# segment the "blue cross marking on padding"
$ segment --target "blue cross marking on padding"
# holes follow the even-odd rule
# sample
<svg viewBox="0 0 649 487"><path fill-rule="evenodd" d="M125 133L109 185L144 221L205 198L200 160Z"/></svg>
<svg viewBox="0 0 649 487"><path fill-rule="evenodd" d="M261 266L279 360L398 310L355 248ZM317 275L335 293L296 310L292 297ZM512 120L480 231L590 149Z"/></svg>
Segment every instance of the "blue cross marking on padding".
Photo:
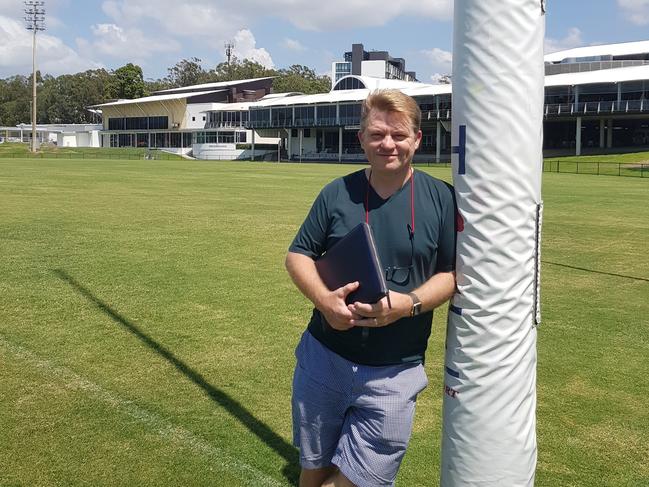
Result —
<svg viewBox="0 0 649 487"><path fill-rule="evenodd" d="M458 154L458 174L465 174L466 172L465 161L466 163L466 125L459 125L459 146L452 146L451 150L453 154Z"/></svg>

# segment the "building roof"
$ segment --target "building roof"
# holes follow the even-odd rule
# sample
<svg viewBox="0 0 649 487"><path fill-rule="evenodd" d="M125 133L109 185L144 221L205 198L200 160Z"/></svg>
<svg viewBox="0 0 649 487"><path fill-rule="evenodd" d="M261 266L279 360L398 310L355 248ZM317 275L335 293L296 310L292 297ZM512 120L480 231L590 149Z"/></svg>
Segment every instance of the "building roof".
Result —
<svg viewBox="0 0 649 487"><path fill-rule="evenodd" d="M265 100L279 98L291 96L302 95L305 93L299 92L286 92L282 93L271 93L266 95L259 100Z"/></svg>
<svg viewBox="0 0 649 487"><path fill-rule="evenodd" d="M364 100L373 89L398 89L411 96L431 96L443 94L451 94L452 84L436 84L377 78L365 76L348 75L359 80L365 85L367 89L343 90L333 90L327 93L313 94L305 94L294 92L269 94L258 100L232 103L211 103L206 105L210 107L205 111L243 111L253 107L260 107L307 105L319 103L356 102ZM640 66L635 66L551 75L545 76L545 87L571 86L587 84L624 82L640 80L649 80L649 64ZM262 80L272 79L272 77L196 85L157 92L152 96L129 100L122 100L96 105L88 108L94 108L190 98L196 96L224 91L230 86ZM571 57L585 57L603 55L625 55L641 53L649 53L649 41L639 41L626 43L584 47L556 52L545 56L545 62L556 62Z"/></svg>
<svg viewBox="0 0 649 487"><path fill-rule="evenodd" d="M574 73L564 73L553 75L545 76L545 87L560 86L570 86L588 84L625 82L649 79L649 63L648 65L634 66Z"/></svg>
<svg viewBox="0 0 649 487"><path fill-rule="evenodd" d="M101 130L103 126L100 124L93 124L88 123L84 124L36 124L36 132L63 133L89 132ZM31 124L22 123L15 126L4 126L0 127L0 131L20 131L21 129L25 132L30 132L32 128Z"/></svg>
<svg viewBox="0 0 649 487"><path fill-rule="evenodd" d="M241 80L236 80L221 82L208 83L188 86L157 91L153 94L167 94L176 93L189 90L194 91L204 91L214 89L223 89L241 84L273 79L275 77L262 77L260 78L256 78Z"/></svg>
<svg viewBox="0 0 649 487"><path fill-rule="evenodd" d="M437 85L414 82L350 75L362 81L368 88L364 89L342 90L336 90L325 93L306 95L296 95L288 97L264 99L251 103L247 106L266 107L288 105L304 105L322 103L351 102L363 101L371 91L378 89L398 89L411 96L429 96L441 94L451 94L451 84L443 84Z"/></svg>
<svg viewBox="0 0 649 487"><path fill-rule="evenodd" d="M138 98L136 99L122 99L115 101L91 106L87 108L93 108L125 105L137 103L145 103L184 99L190 97L226 91L224 90L212 90L210 91L195 91L184 93L179 93L160 95L156 95Z"/></svg>
<svg viewBox="0 0 649 487"><path fill-rule="evenodd" d="M380 78L358 75L348 75L340 78L334 85L334 87L345 79L352 78L358 79L360 81L370 90L381 89L399 89L401 90L410 88L416 85L421 85L424 83L394 79L390 79Z"/></svg>
<svg viewBox="0 0 649 487"><path fill-rule="evenodd" d="M637 41L631 42L611 44L580 47L556 52L545 55L544 59L546 63L557 63L569 58L578 58L609 55L614 56L625 56L629 55L649 53L649 41Z"/></svg>

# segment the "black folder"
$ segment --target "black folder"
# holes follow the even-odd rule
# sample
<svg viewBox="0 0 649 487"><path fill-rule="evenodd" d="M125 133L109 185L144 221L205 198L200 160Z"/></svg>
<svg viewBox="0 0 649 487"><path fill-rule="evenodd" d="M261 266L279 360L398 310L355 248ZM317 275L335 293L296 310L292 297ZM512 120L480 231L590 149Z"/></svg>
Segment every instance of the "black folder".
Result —
<svg viewBox="0 0 649 487"><path fill-rule="evenodd" d="M346 301L349 304L354 302L375 303L388 294L388 290L385 278L370 227L364 222L355 227L345 236L335 244L315 262L319 274L326 286L332 291L357 280L360 284L356 291L348 295Z"/></svg>

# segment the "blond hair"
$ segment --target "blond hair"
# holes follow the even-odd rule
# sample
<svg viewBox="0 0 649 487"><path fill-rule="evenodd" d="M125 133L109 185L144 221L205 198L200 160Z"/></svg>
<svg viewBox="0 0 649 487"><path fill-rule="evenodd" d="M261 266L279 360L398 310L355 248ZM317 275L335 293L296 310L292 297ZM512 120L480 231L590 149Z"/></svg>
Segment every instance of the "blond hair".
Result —
<svg viewBox="0 0 649 487"><path fill-rule="evenodd" d="M377 110L383 112L393 112L405 115L409 121L414 133L416 133L420 130L421 118L421 110L413 98L395 89L379 89L371 92L362 104L360 123L360 131L363 133L367 126L369 115L372 110Z"/></svg>

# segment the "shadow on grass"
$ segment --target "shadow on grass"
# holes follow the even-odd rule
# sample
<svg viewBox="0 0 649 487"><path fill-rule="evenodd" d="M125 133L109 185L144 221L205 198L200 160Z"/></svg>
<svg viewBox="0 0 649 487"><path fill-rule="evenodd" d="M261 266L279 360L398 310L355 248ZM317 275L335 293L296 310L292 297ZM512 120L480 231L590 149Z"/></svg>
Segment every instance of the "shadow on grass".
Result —
<svg viewBox="0 0 649 487"><path fill-rule="evenodd" d="M138 327L98 298L64 271L56 268L53 273L72 287L81 295L96 306L100 310L169 362L181 373L204 391L204 393L236 419L287 462L283 470L284 477L293 484L297 485L299 474L299 462L297 449L272 430L264 423L258 419L240 403L221 390L212 385L198 372L179 359L169 350L157 342L138 328Z"/></svg>
<svg viewBox="0 0 649 487"><path fill-rule="evenodd" d="M542 260L542 264L548 264L561 267L573 269L587 272L605 275L638 281L649 282L649 279L641 277L637 277L626 275L595 270L591 269L564 264L548 261Z"/></svg>

